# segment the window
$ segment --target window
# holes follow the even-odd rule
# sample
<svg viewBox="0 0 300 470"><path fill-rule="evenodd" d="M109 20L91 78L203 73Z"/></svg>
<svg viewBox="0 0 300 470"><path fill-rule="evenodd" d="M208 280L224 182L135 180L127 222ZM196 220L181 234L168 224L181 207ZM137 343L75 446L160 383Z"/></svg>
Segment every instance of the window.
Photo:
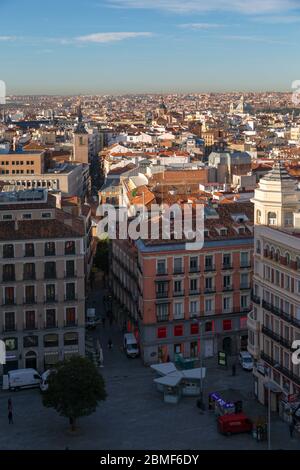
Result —
<svg viewBox="0 0 300 470"><path fill-rule="evenodd" d="M8 220L12 220L12 215L10 214L5 214L2 216L2 220L5 220L3 221Z"/></svg>
<svg viewBox="0 0 300 470"><path fill-rule="evenodd" d="M44 347L46 348L57 347L59 343L58 342L58 335L54 334L44 335Z"/></svg>
<svg viewBox="0 0 300 470"><path fill-rule="evenodd" d="M169 308L168 304L158 304L156 307L156 308L157 321L167 321L169 317Z"/></svg>
<svg viewBox="0 0 300 470"><path fill-rule="evenodd" d="M260 210L257 210L256 215L256 222L257 224L261 224L261 215L262 215Z"/></svg>
<svg viewBox="0 0 300 470"><path fill-rule="evenodd" d="M75 300L76 295L75 294L75 283L67 283L66 286L66 301Z"/></svg>
<svg viewBox="0 0 300 470"><path fill-rule="evenodd" d="M191 324L191 330L190 328L191 334L191 335L195 335L199 334L199 324L197 323L192 324L194 323Z"/></svg>
<svg viewBox="0 0 300 470"><path fill-rule="evenodd" d="M205 332L213 332L214 330L214 322L212 321L208 321L206 322L205 323Z"/></svg>
<svg viewBox="0 0 300 470"><path fill-rule="evenodd" d="M15 322L15 312L5 312L4 316L5 326L5 328L4 326L6 332L13 331L15 331L16 327Z"/></svg>
<svg viewBox="0 0 300 470"><path fill-rule="evenodd" d="M174 336L183 336L183 325L175 325L174 330Z"/></svg>
<svg viewBox="0 0 300 470"><path fill-rule="evenodd" d="M174 305L174 319L182 319L184 316L184 306L183 302L175 302Z"/></svg>
<svg viewBox="0 0 300 470"><path fill-rule="evenodd" d="M10 244L7 244L3 245L3 258L14 258L14 245Z"/></svg>
<svg viewBox="0 0 300 470"><path fill-rule="evenodd" d="M228 331L232 329L232 321L230 320L223 320L223 331Z"/></svg>
<svg viewBox="0 0 300 470"><path fill-rule="evenodd" d="M46 213L42 213L42 218L47 219L51 218L51 213L47 212Z"/></svg>
<svg viewBox="0 0 300 470"><path fill-rule="evenodd" d="M183 271L183 269L182 258L174 258L174 273L182 273Z"/></svg>
<svg viewBox="0 0 300 470"><path fill-rule="evenodd" d="M249 288L249 275L246 273L242 273L240 277L240 287L241 289L245 288L245 289Z"/></svg>
<svg viewBox="0 0 300 470"><path fill-rule="evenodd" d="M195 292L197 292L198 288L198 279L190 279L190 291Z"/></svg>
<svg viewBox="0 0 300 470"><path fill-rule="evenodd" d="M231 266L231 255L229 254L224 254L223 257L223 267L226 268L230 268Z"/></svg>
<svg viewBox="0 0 300 470"><path fill-rule="evenodd" d="M157 274L165 274L166 272L166 260L158 260L157 263Z"/></svg>
<svg viewBox="0 0 300 470"><path fill-rule="evenodd" d="M23 276L24 280L34 280L36 276L35 275L35 264L33 263L28 263L24 264L23 272Z"/></svg>
<svg viewBox="0 0 300 470"><path fill-rule="evenodd" d="M167 331L166 327L159 327L157 330L157 337L158 339L162 339L167 337Z"/></svg>
<svg viewBox="0 0 300 470"><path fill-rule="evenodd" d="M240 329L247 329L247 316L243 316L245 317L241 317L240 320Z"/></svg>
<svg viewBox="0 0 300 470"><path fill-rule="evenodd" d="M294 226L293 225L293 212L286 212L284 216L284 223L286 227Z"/></svg>
<svg viewBox="0 0 300 470"><path fill-rule="evenodd" d="M223 311L227 312L230 311L231 311L231 301L232 301L231 297L224 297L223 300Z"/></svg>
<svg viewBox="0 0 300 470"><path fill-rule="evenodd" d="M15 265L11 264L5 264L7 265L3 265L3 282L15 281Z"/></svg>
<svg viewBox="0 0 300 470"><path fill-rule="evenodd" d="M46 243L45 244L45 256L54 256L56 251L55 248L55 242L48 242Z"/></svg>
<svg viewBox="0 0 300 470"><path fill-rule="evenodd" d="M181 293L182 291L182 281L180 280L176 281L174 283L174 293Z"/></svg>
<svg viewBox="0 0 300 470"><path fill-rule="evenodd" d="M75 262L72 260L67 260L66 263L66 277L74 277L75 275Z"/></svg>
<svg viewBox="0 0 300 470"><path fill-rule="evenodd" d="M56 277L56 263L54 262L46 262L45 265L45 270L44 275L45 279L55 279Z"/></svg>
<svg viewBox="0 0 300 470"><path fill-rule="evenodd" d="M194 316L198 315L199 311L199 301L190 301L190 316Z"/></svg>
<svg viewBox="0 0 300 470"><path fill-rule="evenodd" d="M213 256L206 256L205 259L205 270L207 271L212 270L214 266L213 263Z"/></svg>
<svg viewBox="0 0 300 470"><path fill-rule="evenodd" d="M70 333L66 333L64 336L64 344L65 346L78 345L78 333L74 332Z"/></svg>
<svg viewBox="0 0 300 470"><path fill-rule="evenodd" d="M205 291L208 292L212 292L213 288L213 277L206 277L205 280Z"/></svg>
<svg viewBox="0 0 300 470"><path fill-rule="evenodd" d="M25 246L25 257L34 257L35 255L34 244L32 243L26 243Z"/></svg>
<svg viewBox="0 0 300 470"><path fill-rule="evenodd" d="M26 220L30 220L32 218L32 214L30 213L24 213L22 216L23 219Z"/></svg>
<svg viewBox="0 0 300 470"><path fill-rule="evenodd" d="M276 225L276 220L277 218L276 213L272 212L269 212L268 215L268 225Z"/></svg>
<svg viewBox="0 0 300 470"><path fill-rule="evenodd" d="M28 329L35 329L36 324L35 321L35 311L26 311L25 314L25 328Z"/></svg>
<svg viewBox="0 0 300 470"><path fill-rule="evenodd" d="M14 288L12 287L7 287L5 288L5 292L4 301L5 305L13 305L14 303Z"/></svg>
<svg viewBox="0 0 300 470"><path fill-rule="evenodd" d="M164 298L168 297L168 282L161 281L163 282L157 282L156 285L156 294L157 298Z"/></svg>
<svg viewBox="0 0 300 470"><path fill-rule="evenodd" d="M191 257L190 260L190 272L197 272L199 268L198 267L198 257Z"/></svg>
<svg viewBox="0 0 300 470"><path fill-rule="evenodd" d="M47 309L46 312L46 328L54 328L56 325L56 313L55 309Z"/></svg>
<svg viewBox="0 0 300 470"><path fill-rule="evenodd" d="M26 348L38 347L38 336L32 335L30 336L25 336L23 339L23 347Z"/></svg>
<svg viewBox="0 0 300 470"><path fill-rule="evenodd" d="M213 313L214 307L214 300L212 299L205 299L205 313L208 314Z"/></svg>
<svg viewBox="0 0 300 470"><path fill-rule="evenodd" d="M249 296L247 295L242 295L241 298L241 308L244 309L248 309L249 307Z"/></svg>
<svg viewBox="0 0 300 470"><path fill-rule="evenodd" d="M223 276L223 288L226 290L230 290L231 288L231 277L230 275L227 275Z"/></svg>
<svg viewBox="0 0 300 470"><path fill-rule="evenodd" d="M31 285L29 286L25 286L25 303L29 304L31 303L35 303L35 286Z"/></svg>
<svg viewBox="0 0 300 470"><path fill-rule="evenodd" d="M75 242L73 241L69 241L65 242L65 255L75 255Z"/></svg>
<svg viewBox="0 0 300 470"><path fill-rule="evenodd" d="M250 263L249 262L249 253L247 252L241 252L240 257L240 258L241 267L248 267Z"/></svg>
<svg viewBox="0 0 300 470"><path fill-rule="evenodd" d="M72 308L67 308L66 311L66 326L76 326L76 310L73 306Z"/></svg>
<svg viewBox="0 0 300 470"><path fill-rule="evenodd" d="M56 292L55 285L53 284L47 284L46 287L46 302L52 302L56 300Z"/></svg>

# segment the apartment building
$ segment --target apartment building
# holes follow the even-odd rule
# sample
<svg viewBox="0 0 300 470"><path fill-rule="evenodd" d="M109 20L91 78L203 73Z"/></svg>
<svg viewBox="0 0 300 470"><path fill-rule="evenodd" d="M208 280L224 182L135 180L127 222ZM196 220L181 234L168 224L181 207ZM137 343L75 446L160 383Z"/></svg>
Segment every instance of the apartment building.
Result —
<svg viewBox="0 0 300 470"><path fill-rule="evenodd" d="M258 362L254 370L255 394L261 403L267 404L270 388L272 409L282 413L289 402L300 399L300 367L292 363L292 342L300 337L300 192L297 187L297 181L290 176L281 163L276 163L272 171L261 179L253 201L255 205L255 260L253 284L253 309L248 317L249 336L248 341L248 350Z"/></svg>
<svg viewBox="0 0 300 470"><path fill-rule="evenodd" d="M139 240L135 242L127 240L113 240L112 245L112 289L116 299L115 312L119 322L135 333L140 342L143 360L147 364L174 359L175 355L181 353L185 358L198 357L202 346L205 357L215 356L220 350L226 352L229 356L247 348L247 315L251 308L251 297L253 242L253 208L251 203L235 203L205 208L205 243L200 251L187 250L185 244L178 240Z"/></svg>
<svg viewBox="0 0 300 470"><path fill-rule="evenodd" d="M67 214L56 206L56 198L41 189L11 193L0 193L0 337L6 344L6 363L3 367L3 374L12 369L33 367L43 372L57 362L74 354L85 355L85 265L88 248L87 244L86 221L84 217L77 217Z"/></svg>
<svg viewBox="0 0 300 470"><path fill-rule="evenodd" d="M0 155L0 175L27 175L42 174L44 171L45 161L44 163L45 152L38 152L16 151Z"/></svg>

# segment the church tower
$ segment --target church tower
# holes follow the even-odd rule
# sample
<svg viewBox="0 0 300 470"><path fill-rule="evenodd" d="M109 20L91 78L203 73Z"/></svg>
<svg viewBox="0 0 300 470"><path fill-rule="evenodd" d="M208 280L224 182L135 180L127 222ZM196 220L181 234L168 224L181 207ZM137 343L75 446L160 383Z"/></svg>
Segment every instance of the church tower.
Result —
<svg viewBox="0 0 300 470"><path fill-rule="evenodd" d="M89 162L89 148L88 133L83 122L83 118L82 114L81 105L79 105L78 110L78 119L77 125L74 132L73 141L73 159L77 162L88 164Z"/></svg>

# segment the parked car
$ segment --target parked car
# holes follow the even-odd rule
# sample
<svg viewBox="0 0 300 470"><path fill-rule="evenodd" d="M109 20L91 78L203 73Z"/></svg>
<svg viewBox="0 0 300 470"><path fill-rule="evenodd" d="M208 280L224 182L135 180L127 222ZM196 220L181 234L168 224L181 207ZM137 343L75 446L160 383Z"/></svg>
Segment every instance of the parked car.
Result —
<svg viewBox="0 0 300 470"><path fill-rule="evenodd" d="M239 413L237 414L227 414L218 417L218 429L221 434L229 435L234 434L247 432L251 432L253 428L253 424L249 418L243 413Z"/></svg>
<svg viewBox="0 0 300 470"><path fill-rule="evenodd" d="M29 369L24 369L12 370L8 372L5 381L3 378L3 389L9 389L15 391L25 388L32 388L40 386L41 378L40 374L34 369L27 368Z"/></svg>
<svg viewBox="0 0 300 470"><path fill-rule="evenodd" d="M252 371L254 366L253 359L250 353L246 351L241 351L239 355L239 361L243 369L248 371Z"/></svg>

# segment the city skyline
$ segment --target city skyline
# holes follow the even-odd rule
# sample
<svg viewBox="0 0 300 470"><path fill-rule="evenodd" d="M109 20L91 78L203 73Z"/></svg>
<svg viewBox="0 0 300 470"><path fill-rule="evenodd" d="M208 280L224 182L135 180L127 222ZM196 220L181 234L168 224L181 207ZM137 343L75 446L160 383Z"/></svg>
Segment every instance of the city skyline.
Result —
<svg viewBox="0 0 300 470"><path fill-rule="evenodd" d="M271 0L246 4L238 0L216 0L209 2L191 0L184 3L174 0L159 0L154 3L147 0L108 0L83 2L79 0L59 2L54 0L47 12L41 10L37 0L27 2L25 14L20 0L9 2L3 0L0 5L0 11L3 21L0 39L0 55L3 65L0 78L7 83L7 94L93 94L214 92L247 91L291 91L292 82L298 78L298 69L295 58L299 36L300 9L297 1Z"/></svg>

